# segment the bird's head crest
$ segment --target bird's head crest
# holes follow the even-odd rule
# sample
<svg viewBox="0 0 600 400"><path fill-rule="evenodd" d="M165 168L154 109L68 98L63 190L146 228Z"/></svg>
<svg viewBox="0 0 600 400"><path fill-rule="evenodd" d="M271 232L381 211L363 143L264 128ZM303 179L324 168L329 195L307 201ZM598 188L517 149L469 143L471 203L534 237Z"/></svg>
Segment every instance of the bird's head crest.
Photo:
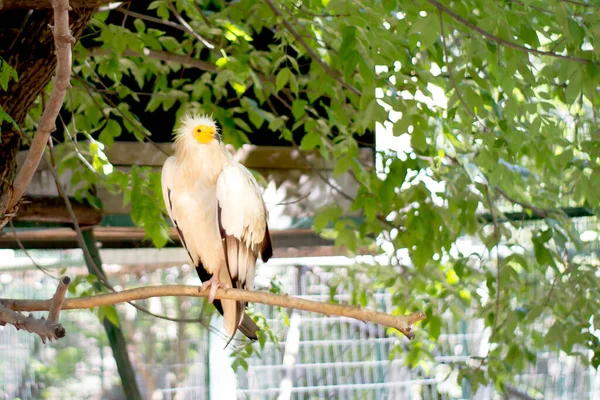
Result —
<svg viewBox="0 0 600 400"><path fill-rule="evenodd" d="M218 132L218 128L215 122L211 117L204 115L187 115L182 119L180 127L177 129L176 133L177 139L181 139L184 137L189 137L201 144L209 144L214 141L221 142L221 136Z"/></svg>

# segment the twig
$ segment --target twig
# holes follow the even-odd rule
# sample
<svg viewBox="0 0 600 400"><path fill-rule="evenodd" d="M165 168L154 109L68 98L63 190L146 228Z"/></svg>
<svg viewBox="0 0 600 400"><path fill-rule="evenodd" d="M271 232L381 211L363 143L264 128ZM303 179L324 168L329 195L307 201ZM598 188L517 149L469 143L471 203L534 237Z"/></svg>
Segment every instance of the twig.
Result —
<svg viewBox="0 0 600 400"><path fill-rule="evenodd" d="M522 202L513 198L500 188L496 186L495 191L505 198L511 202L520 206L525 209L529 209L537 216L541 218L548 218L548 211L542 209L534 205Z"/></svg>
<svg viewBox="0 0 600 400"><path fill-rule="evenodd" d="M331 18L346 17L350 16L350 14L335 14L325 13L319 14L308 11L304 9L302 3L298 4L298 3L294 5L297 9L310 16L315 17L322 17L326 18L331 17Z"/></svg>
<svg viewBox="0 0 600 400"><path fill-rule="evenodd" d="M299 197L294 200L284 201L272 204L266 202L266 203L271 205L274 207L285 205L289 205L298 203L303 200L310 196L311 193L309 192Z"/></svg>
<svg viewBox="0 0 600 400"><path fill-rule="evenodd" d="M547 56L584 63L591 63L598 64L592 60L584 58L545 51L527 47L496 36L474 24L444 5L435 0L427 0L428 2L439 10L447 14L457 21L479 33L485 37L496 42L497 43L523 52L530 53L542 56Z"/></svg>
<svg viewBox="0 0 600 400"><path fill-rule="evenodd" d="M68 276L65 276L60 279L59 284L55 293L53 297L48 316L48 321L52 323L57 323L59 318L60 312L63 305L65 299L65 295L71 280Z"/></svg>
<svg viewBox="0 0 600 400"><path fill-rule="evenodd" d="M264 0L265 2L273 12L277 16L281 18L284 25L292 35L302 46L310 57L316 62L332 77L343 86L357 95L362 95L361 91L345 81L321 59L299 34L281 12L274 4L271 0Z"/></svg>
<svg viewBox="0 0 600 400"><path fill-rule="evenodd" d="M116 11L120 12L127 15L143 20L156 23L186 32L188 32L186 28L182 25L175 22L170 21L155 17L139 13L126 9L121 6L116 9Z"/></svg>
<svg viewBox="0 0 600 400"><path fill-rule="evenodd" d="M200 7L198 6L197 2L193 1L195 2L191 2L192 6L194 7L196 11L200 16L209 28L211 28L214 26L206 16Z"/></svg>
<svg viewBox="0 0 600 400"><path fill-rule="evenodd" d="M411 325L425 319L425 314L419 311L403 316L397 316L373 310L353 306L327 303L315 301L284 295L278 295L266 292L235 289L218 289L215 298L263 304L320 313L327 315L342 316L395 328L410 339L414 337ZM208 290L200 291L198 286L174 285L164 285L160 286L148 286L111 293L106 293L79 298L67 299L63 305L63 309L85 309L118 303L157 297L174 296L206 297L210 294ZM14 311L41 311L50 309L51 300L26 300L2 299L0 303Z"/></svg>
<svg viewBox="0 0 600 400"><path fill-rule="evenodd" d="M0 300L0 325L11 324L18 330L22 329L29 332L39 335L43 343L61 338L65 336L66 332L64 328L58 321L62 305L63 306L65 294L71 279L65 276L60 281L55 294L52 299L48 300L49 304L45 310L49 310L48 320L43 317L37 319L31 314L27 317L11 307L6 306Z"/></svg>
<svg viewBox="0 0 600 400"><path fill-rule="evenodd" d="M173 3L169 3L169 7L171 11L188 33L189 33L211 50L216 47L206 39L196 32L183 17L177 10L174 6Z"/></svg>
<svg viewBox="0 0 600 400"><path fill-rule="evenodd" d="M58 115L60 120L64 131L69 138L73 144L74 149L76 154L82 163L97 177L101 178L100 174L99 174L84 156L78 147L78 143L71 134L69 130L62 117L62 116ZM76 135L76 132L73 133Z"/></svg>
<svg viewBox="0 0 600 400"><path fill-rule="evenodd" d="M213 64L187 56L177 54L165 51L160 51L144 48L141 53L135 51L127 48L122 54L129 57L147 57L163 61L167 61L179 63L187 67L196 68L206 71L213 72L217 72L217 67ZM88 56L100 56L109 55L113 52L109 49L105 49L98 47L86 48Z"/></svg>
<svg viewBox="0 0 600 400"><path fill-rule="evenodd" d="M36 132L25 161L13 183L12 190L4 195L11 195L7 202L0 200L0 204L6 204L6 210L0 210L2 214L9 213L14 213L14 209L24 194L39 164L44 152L48 138L55 127L55 120L62 106L66 92L70 85L72 57L71 47L75 40L70 31L68 12L70 8L68 0L54 0L53 4L55 25L52 29L55 41L57 61L56 74L50 98L41 118ZM0 229L7 223L8 219L5 217L0 220Z"/></svg>
<svg viewBox="0 0 600 400"><path fill-rule="evenodd" d="M57 278L50 273L48 269L41 266L37 263L24 246L21 241L13 224L12 219L11 221L10 219L9 224L12 229L13 234L16 242L18 246L25 254L30 260L34 266L38 269L43 273L49 277L56 280Z"/></svg>
<svg viewBox="0 0 600 400"><path fill-rule="evenodd" d="M559 0L565 3L569 3L575 5L592 8L600 8L600 6L597 5L584 3L579 1L571 0Z"/></svg>

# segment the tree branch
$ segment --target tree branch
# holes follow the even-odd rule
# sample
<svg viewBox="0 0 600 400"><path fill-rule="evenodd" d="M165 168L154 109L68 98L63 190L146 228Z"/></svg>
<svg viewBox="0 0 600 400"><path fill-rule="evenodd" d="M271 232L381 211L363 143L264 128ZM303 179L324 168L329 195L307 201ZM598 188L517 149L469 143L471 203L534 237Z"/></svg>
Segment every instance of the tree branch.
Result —
<svg viewBox="0 0 600 400"><path fill-rule="evenodd" d="M126 15L143 20L166 26L186 32L189 32L184 26L178 23L171 21L143 14L137 12L131 11L121 6L115 10Z"/></svg>
<svg viewBox="0 0 600 400"><path fill-rule="evenodd" d="M496 186L495 191L503 197L511 202L520 206L525 209L529 209L538 217L543 219L548 217L548 212L534 205L522 202L513 198L500 188Z"/></svg>
<svg viewBox="0 0 600 400"><path fill-rule="evenodd" d="M266 292L235 289L218 289L215 298L264 304L330 315L342 316L395 328L411 340L414 336L412 325L426 318L424 313L419 311L405 316L397 316L373 310L352 306L327 303L315 301L284 295L278 295ZM160 286L149 286L79 298L67 299L62 306L63 310L92 308L99 306L144 299L154 297L177 296L200 297L208 297L210 291L206 290L201 291L198 286L173 285L164 285ZM15 311L41 311L50 309L52 300L30 300L0 299L0 305Z"/></svg>
<svg viewBox="0 0 600 400"><path fill-rule="evenodd" d="M275 15L281 18L284 25L292 35L302 46L310 57L316 62L332 77L343 86L357 95L362 95L361 91L345 81L321 59L287 20L271 0L264 0Z"/></svg>
<svg viewBox="0 0 600 400"><path fill-rule="evenodd" d="M75 40L70 31L69 24L69 0L54 0L52 4L54 11L55 26L51 28L55 38L57 62L56 73L50 98L41 118L26 159L12 185L12 191L7 191L6 196L10 196L8 201L0 199L0 204L5 204L6 208L0 211L4 214L14 214L18 203L25 192L42 158L49 136L55 128L55 122L63 103L66 92L70 85L72 54L71 48ZM6 224L10 216L3 215L0 221L0 229Z"/></svg>
<svg viewBox="0 0 600 400"><path fill-rule="evenodd" d="M63 305L66 291L70 282L70 278L65 276L60 281L55 294L52 299L46 300L48 304L44 310L49 310L48 320L43 317L37 319L31 314L27 317L11 307L8 307L0 300L0 325L4 326L7 323L15 326L17 330L21 329L39 335L43 343L61 338L65 336L66 332L64 328L58 321L61 309Z"/></svg>
<svg viewBox="0 0 600 400"><path fill-rule="evenodd" d="M499 44L524 52L543 56L547 56L584 63L592 63L597 64L592 60L579 57L559 54L549 51L545 51L527 47L496 36L474 24L444 5L435 0L427 0L428 2L439 10L447 14L457 21L487 38L494 41Z"/></svg>
<svg viewBox="0 0 600 400"><path fill-rule="evenodd" d="M588 7L593 8L600 8L600 6L593 4L589 4L578 1L572 0L559 0L562 2L571 4L588 8Z"/></svg>
<svg viewBox="0 0 600 400"><path fill-rule="evenodd" d="M164 51L160 51L144 48L141 54L128 48L122 54L128 57L147 57L163 61L175 62L190 68L198 68L198 69L210 72L217 72L217 67L213 64L187 56ZM88 55L93 57L109 55L113 52L109 49L105 49L98 47L86 48L86 50Z"/></svg>

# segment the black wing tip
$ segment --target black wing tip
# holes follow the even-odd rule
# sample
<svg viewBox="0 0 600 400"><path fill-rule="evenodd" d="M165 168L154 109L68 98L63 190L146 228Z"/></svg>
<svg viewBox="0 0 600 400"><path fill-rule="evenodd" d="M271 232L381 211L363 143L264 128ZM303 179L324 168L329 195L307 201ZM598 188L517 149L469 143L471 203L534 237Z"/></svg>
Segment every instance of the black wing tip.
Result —
<svg viewBox="0 0 600 400"><path fill-rule="evenodd" d="M263 261L265 263L273 256L273 252L272 243L268 226L267 224L266 228L265 233L261 247L261 252L260 250L262 262Z"/></svg>

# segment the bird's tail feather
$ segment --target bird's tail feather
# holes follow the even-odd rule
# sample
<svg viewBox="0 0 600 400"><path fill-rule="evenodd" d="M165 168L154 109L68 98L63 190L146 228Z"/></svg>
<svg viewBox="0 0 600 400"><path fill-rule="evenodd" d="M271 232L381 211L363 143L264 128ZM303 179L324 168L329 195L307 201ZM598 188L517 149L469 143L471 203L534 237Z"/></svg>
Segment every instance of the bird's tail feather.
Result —
<svg viewBox="0 0 600 400"><path fill-rule="evenodd" d="M223 245L226 256L227 273L233 287L241 289L253 288L254 275L255 271L256 255L253 251L238 239L230 235L223 236ZM226 324L231 325L235 322L235 327L231 333L231 337L228 343L232 340L236 328L239 328L244 320L246 302L237 302L236 307L235 314L225 315ZM250 330L251 336L255 336L257 326L247 317L246 327ZM252 322L251 326L248 321Z"/></svg>
<svg viewBox="0 0 600 400"><path fill-rule="evenodd" d="M248 315L244 313L241 323L237 329L247 337L252 340L258 340L257 332L261 330L252 319ZM223 310L221 300L215 299L213 304L219 313L223 316Z"/></svg>
<svg viewBox="0 0 600 400"><path fill-rule="evenodd" d="M258 340L257 332L261 330L252 319L248 315L244 313L242 321L238 329L247 337L252 340Z"/></svg>

